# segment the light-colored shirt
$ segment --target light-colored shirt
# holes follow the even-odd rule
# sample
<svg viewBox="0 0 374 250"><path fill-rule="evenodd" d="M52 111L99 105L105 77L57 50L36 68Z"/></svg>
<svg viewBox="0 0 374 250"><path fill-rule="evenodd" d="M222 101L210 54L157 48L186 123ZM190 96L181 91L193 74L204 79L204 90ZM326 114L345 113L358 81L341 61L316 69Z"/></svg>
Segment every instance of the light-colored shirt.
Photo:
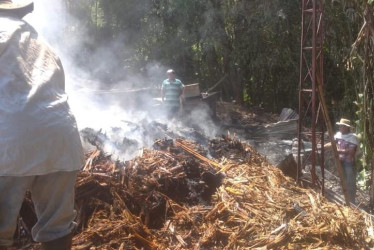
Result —
<svg viewBox="0 0 374 250"><path fill-rule="evenodd" d="M182 82L178 79L173 79L175 80L171 82L169 79L167 79L163 81L162 86L162 90L164 91L165 99L164 101L166 106L173 107L178 107L180 104L180 95L182 90L184 86Z"/></svg>
<svg viewBox="0 0 374 250"><path fill-rule="evenodd" d="M22 176L41 175L61 171L67 171L78 170L82 165L84 158L82 146L75 119L69 108L65 91L65 84L64 73L61 62L57 56L38 35L36 31L28 24L22 20L0 14L0 176Z"/></svg>

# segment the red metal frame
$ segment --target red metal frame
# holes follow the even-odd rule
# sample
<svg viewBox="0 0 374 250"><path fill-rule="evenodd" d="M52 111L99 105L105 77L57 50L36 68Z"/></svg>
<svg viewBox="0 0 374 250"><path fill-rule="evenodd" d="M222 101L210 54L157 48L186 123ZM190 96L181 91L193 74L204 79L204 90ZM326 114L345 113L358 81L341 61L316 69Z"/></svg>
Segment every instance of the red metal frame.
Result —
<svg viewBox="0 0 374 250"><path fill-rule="evenodd" d="M302 139L311 141L312 145L312 150L310 156L312 183L313 186L319 185L324 195L324 147L323 149L324 140L325 122L320 105L320 101L318 95L318 84L324 85L323 66L323 0L301 0L302 4L302 25L300 67L299 92L299 112L298 135L298 168L301 169L305 168L306 161L302 163L301 158ZM316 171L318 160L322 175L321 179L318 178ZM300 179L298 176L297 180L299 183Z"/></svg>

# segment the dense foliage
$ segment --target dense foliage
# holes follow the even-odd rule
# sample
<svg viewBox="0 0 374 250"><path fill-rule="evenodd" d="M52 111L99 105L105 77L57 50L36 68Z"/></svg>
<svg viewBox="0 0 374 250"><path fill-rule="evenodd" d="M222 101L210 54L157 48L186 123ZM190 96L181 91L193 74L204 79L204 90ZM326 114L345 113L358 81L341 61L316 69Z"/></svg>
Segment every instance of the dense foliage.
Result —
<svg viewBox="0 0 374 250"><path fill-rule="evenodd" d="M221 84L212 91L221 91L223 96L227 100L235 99L239 103L245 102L251 105L258 105L276 111L283 106L297 107L297 93L299 60L300 10L299 2L294 0L283 1L199 0L184 1L180 0L128 1L110 1L97 0L93 1L66 1L71 14L81 21L79 27L70 23L70 31L76 35L85 32L85 51L96 60L103 58L96 53L104 47L109 49L106 54L111 56L115 66L102 69L100 61L93 67L81 62L99 78L103 76L102 72L109 72L113 81L123 79L126 75L139 73L148 75L151 65L161 65L165 68L173 67L185 84L199 82L203 90L207 90L220 80ZM81 58L81 49L76 59Z"/></svg>
<svg viewBox="0 0 374 250"><path fill-rule="evenodd" d="M110 73L112 81L118 81L130 74L139 73L148 75L151 65L161 65L165 68L173 67L185 84L199 82L203 90L207 90L220 80L222 83L213 90L221 91L224 99L263 107L276 113L283 107L297 108L300 55L301 3L297 0L256 0L252 1L240 0L159 0L147 1L143 0L113 1L96 0L86 1L80 0L76 1L66 0L70 13L81 21L80 26L71 31L79 33L84 29L88 51L97 60L102 59L102 52L98 57L96 52L104 47L113 49L108 53L112 58L114 66L106 68L96 66L89 68L101 78L103 72ZM346 1L330 0L325 2L325 57L326 93L328 101L337 118L343 114L353 117L355 110L352 104L356 99L362 69L354 67L348 68L347 64L352 44L355 40L362 23L361 6L354 1Z"/></svg>

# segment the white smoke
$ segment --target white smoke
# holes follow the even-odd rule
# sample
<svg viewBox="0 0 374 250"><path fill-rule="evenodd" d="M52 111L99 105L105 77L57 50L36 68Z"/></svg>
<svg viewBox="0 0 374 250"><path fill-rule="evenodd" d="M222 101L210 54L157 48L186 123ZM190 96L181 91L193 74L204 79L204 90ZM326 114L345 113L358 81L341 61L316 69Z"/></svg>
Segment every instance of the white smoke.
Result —
<svg viewBox="0 0 374 250"><path fill-rule="evenodd" d="M146 130L152 129L152 123L156 121L166 125L171 133L182 136L186 124L178 120L169 120L161 110L160 106L152 106L152 102L148 103L149 110L145 109L140 110L135 107L139 104L126 103L128 96L124 95L124 91L136 88L159 87L165 78L166 67L156 62L148 64L140 73L133 73L130 65L126 65L126 59L120 67L114 57L118 56L118 51L123 51L123 39L112 41L107 46L93 49L89 51L86 47L91 36L84 28L80 21L67 14L66 1L58 0L53 1L43 0L34 1L34 12L26 16L25 20L30 23L60 56L66 74L66 91L69 97L69 103L76 118L79 129L91 128L104 134L108 140L105 144L105 150L122 160L133 157L133 153L128 153L121 145L125 138L139 142L136 147L150 147L154 139L164 136L154 131L150 133ZM217 129L205 111L195 110L188 116L183 118L193 127L201 130L209 137L214 137ZM115 67L119 68L108 73L108 69L113 69ZM127 52L131 53L131 47Z"/></svg>

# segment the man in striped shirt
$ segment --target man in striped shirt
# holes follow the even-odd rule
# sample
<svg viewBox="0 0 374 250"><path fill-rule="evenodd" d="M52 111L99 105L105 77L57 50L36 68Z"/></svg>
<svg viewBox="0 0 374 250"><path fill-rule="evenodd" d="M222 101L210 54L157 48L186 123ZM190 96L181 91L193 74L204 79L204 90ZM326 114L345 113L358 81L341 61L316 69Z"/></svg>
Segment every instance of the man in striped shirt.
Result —
<svg viewBox="0 0 374 250"><path fill-rule="evenodd" d="M180 102L183 97L183 93L184 87L183 83L178 79L175 78L175 72L173 69L169 69L166 73L167 73L168 78L163 81L161 89L161 94L164 105L169 117L174 116L178 111L180 107Z"/></svg>

